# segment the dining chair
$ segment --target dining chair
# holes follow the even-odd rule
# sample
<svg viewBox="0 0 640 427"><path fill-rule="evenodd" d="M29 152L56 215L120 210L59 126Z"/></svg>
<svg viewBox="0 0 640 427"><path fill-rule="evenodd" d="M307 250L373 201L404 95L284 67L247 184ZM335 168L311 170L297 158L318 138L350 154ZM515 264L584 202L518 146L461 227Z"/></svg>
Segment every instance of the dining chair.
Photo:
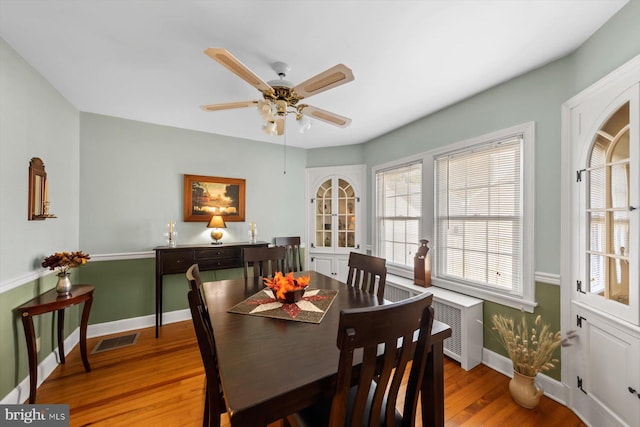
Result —
<svg viewBox="0 0 640 427"><path fill-rule="evenodd" d="M244 248L243 253L244 274L245 280L251 277L272 277L277 271L284 272L286 256L286 249L283 247L276 246L274 247ZM253 266L251 276L249 273L249 266Z"/></svg>
<svg viewBox="0 0 640 427"><path fill-rule="evenodd" d="M316 405L298 412L288 417L287 421L292 427L395 426L414 426L419 395L425 373L427 358L431 344L431 332L433 321L432 294L426 292L396 303L378 306L344 310L340 314L337 341L337 346L340 351L335 391L333 396ZM403 398L400 392L404 374L409 369L409 374ZM362 354L362 363L354 369L354 354ZM397 402L404 402L401 414L396 408ZM412 345L415 331L419 331L416 346ZM352 377L358 379L357 384L352 387Z"/></svg>
<svg viewBox="0 0 640 427"><path fill-rule="evenodd" d="M222 390L217 367L217 362L213 329L211 323L199 273L198 264L194 264L187 270L186 275L190 288L188 295L189 305L199 348L205 370L206 382L206 388L205 403L203 419L203 427L220 427L220 417L222 413L226 412L226 405Z"/></svg>
<svg viewBox="0 0 640 427"><path fill-rule="evenodd" d="M286 253L285 268L287 272L297 272L303 270L301 251L300 244L301 246L301 240L299 236L293 237L275 237L275 245L285 247Z"/></svg>
<svg viewBox="0 0 640 427"><path fill-rule="evenodd" d="M349 270L346 284L360 289L376 295L380 298L384 298L387 271L385 259L355 252L350 252L348 263Z"/></svg>

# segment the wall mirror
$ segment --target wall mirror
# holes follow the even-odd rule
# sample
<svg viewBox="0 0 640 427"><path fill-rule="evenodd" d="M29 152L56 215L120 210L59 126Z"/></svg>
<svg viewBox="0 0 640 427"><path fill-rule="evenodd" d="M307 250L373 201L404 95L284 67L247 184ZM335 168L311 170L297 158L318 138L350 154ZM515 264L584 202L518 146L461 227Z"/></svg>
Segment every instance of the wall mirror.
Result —
<svg viewBox="0 0 640 427"><path fill-rule="evenodd" d="M40 158L35 157L30 160L29 167L29 182L28 205L28 220L43 220L55 216L48 214L48 193L47 178L44 164Z"/></svg>

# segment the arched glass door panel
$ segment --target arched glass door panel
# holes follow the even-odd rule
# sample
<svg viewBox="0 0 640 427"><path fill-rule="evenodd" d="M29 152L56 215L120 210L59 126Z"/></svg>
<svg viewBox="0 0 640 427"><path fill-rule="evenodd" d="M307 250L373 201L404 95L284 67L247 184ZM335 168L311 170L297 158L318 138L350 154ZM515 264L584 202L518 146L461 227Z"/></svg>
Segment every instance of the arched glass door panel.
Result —
<svg viewBox="0 0 640 427"><path fill-rule="evenodd" d="M603 298L629 305L629 259L633 254L629 254L629 218L630 206L629 202L630 164L629 135L629 103L627 102L614 112L597 132L593 141L588 167L589 179L587 214L590 223L589 244L586 253L590 276L588 291Z"/></svg>

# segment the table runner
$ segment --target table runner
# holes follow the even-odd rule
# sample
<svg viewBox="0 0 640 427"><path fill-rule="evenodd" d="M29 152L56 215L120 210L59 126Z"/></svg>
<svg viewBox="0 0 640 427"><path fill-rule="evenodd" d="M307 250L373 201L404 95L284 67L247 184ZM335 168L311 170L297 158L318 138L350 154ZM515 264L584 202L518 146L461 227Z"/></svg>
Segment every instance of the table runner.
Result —
<svg viewBox="0 0 640 427"><path fill-rule="evenodd" d="M260 316L311 323L320 323L326 312L330 307L338 291L325 289L307 289L304 294L301 300L292 304L283 303L275 299L270 288L266 288L257 293L231 308L229 312L234 313Z"/></svg>

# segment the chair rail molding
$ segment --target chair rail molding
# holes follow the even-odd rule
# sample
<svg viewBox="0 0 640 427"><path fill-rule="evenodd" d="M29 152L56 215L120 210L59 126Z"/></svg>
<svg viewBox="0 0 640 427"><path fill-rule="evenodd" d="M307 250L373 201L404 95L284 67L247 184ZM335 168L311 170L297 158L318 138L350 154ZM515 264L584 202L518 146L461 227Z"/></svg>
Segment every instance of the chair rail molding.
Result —
<svg viewBox="0 0 640 427"><path fill-rule="evenodd" d="M44 269L38 269L13 278L0 283L0 295L11 290L19 287L29 282L34 281L47 276L51 274L55 274L55 271ZM111 261L116 261L152 258L155 258L155 251L145 251L143 252L132 252L103 254L91 254L91 258L90 262Z"/></svg>

